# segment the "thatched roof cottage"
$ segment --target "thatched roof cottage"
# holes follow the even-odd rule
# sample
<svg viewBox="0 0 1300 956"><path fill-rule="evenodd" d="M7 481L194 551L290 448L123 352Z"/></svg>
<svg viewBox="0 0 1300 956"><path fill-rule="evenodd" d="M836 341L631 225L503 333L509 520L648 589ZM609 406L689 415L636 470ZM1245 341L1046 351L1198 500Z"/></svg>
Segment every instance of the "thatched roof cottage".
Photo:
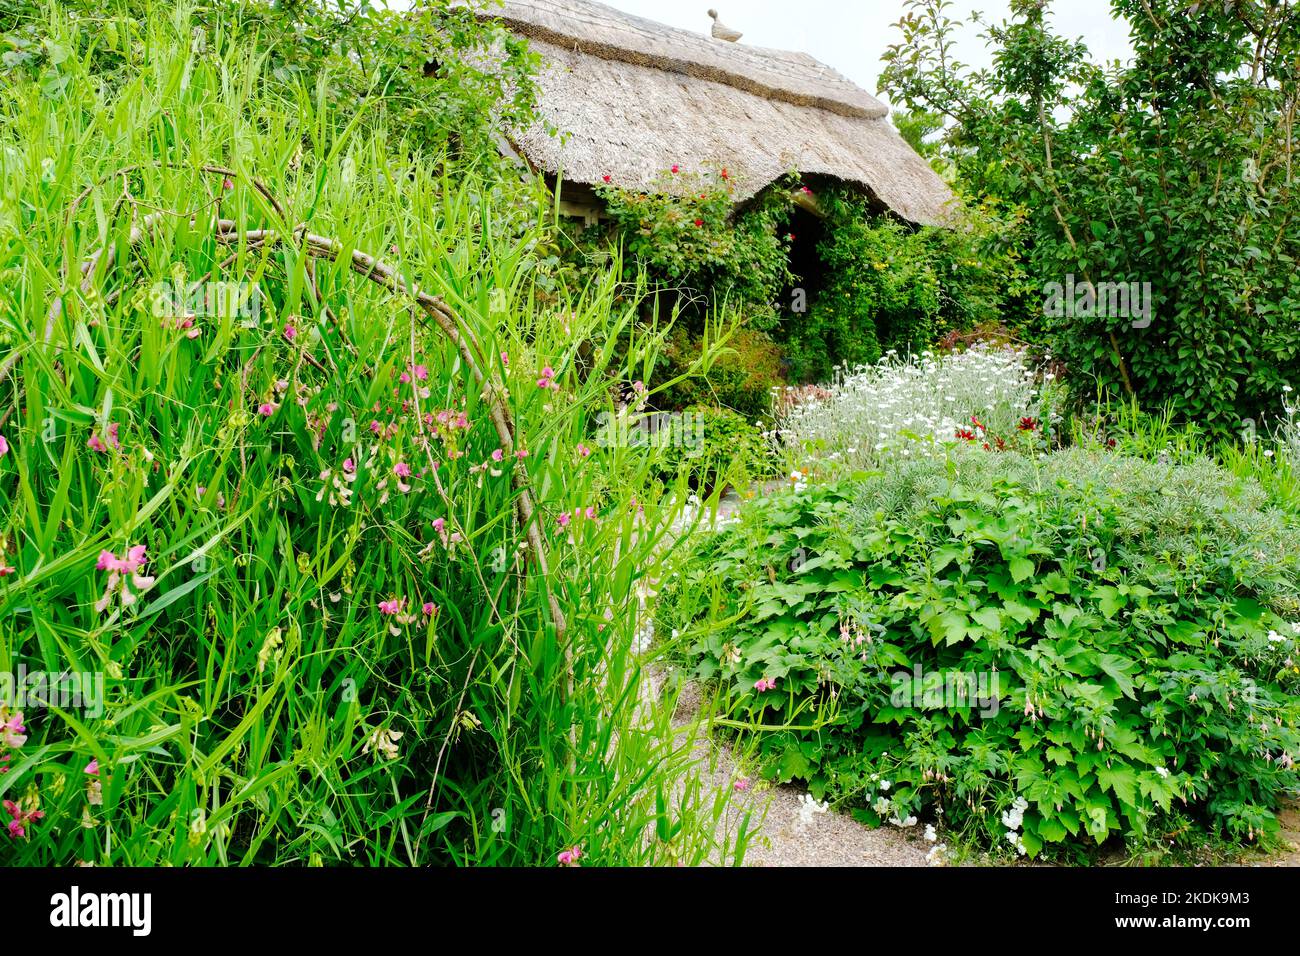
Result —
<svg viewBox="0 0 1300 956"><path fill-rule="evenodd" d="M947 186L895 131L883 103L809 55L728 42L636 17L588 0L509 0L480 12L524 36L544 59L539 84L541 119L532 129L517 131L512 142L532 167L564 180L564 193L578 214L597 202L589 187L605 181L626 189L649 189L673 163L726 166L732 173L740 203L790 171L856 183L884 210L916 224L943 223L952 196ZM561 132L559 136L547 132L547 123Z"/></svg>

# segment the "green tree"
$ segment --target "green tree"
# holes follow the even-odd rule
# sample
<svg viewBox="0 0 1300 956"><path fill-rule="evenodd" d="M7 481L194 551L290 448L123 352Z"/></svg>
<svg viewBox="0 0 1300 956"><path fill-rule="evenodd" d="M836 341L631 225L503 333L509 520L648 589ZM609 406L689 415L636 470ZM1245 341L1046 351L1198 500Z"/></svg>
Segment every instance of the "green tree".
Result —
<svg viewBox="0 0 1300 956"><path fill-rule="evenodd" d="M1097 65L1081 42L1064 39L1052 30L1046 0L1014 0L1010 21L984 27L994 54L992 69L973 72L952 58L953 21L946 0L913 0L899 25L903 39L889 49L881 86L910 110L926 109L946 117L943 150L969 191L1026 209L1024 229L1017 238L1036 283L1065 285L1071 276L1079 291L1078 308L1044 309L1042 325L1073 372L1149 403L1171 403L1179 415L1224 435L1276 408L1283 385L1299 378L1300 284L1296 267L1300 236L1292 225L1298 208L1293 169L1300 17L1289 5L1267 2L1185 4L1171 0L1112 0L1113 12L1128 22L1134 57L1126 64ZM1102 283L1132 284L1140 299L1125 311L1113 299L1086 300L1087 290L1107 292Z"/></svg>

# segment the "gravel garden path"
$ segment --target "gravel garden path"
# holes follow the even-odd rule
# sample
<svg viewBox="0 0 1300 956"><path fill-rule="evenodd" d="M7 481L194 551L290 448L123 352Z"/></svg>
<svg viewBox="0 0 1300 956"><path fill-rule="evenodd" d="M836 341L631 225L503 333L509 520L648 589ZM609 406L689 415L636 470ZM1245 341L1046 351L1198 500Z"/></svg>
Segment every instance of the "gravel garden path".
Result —
<svg viewBox="0 0 1300 956"><path fill-rule="evenodd" d="M903 830L889 826L873 829L857 822L846 814L831 810L809 814L803 803L805 791L792 786L769 786L756 781L753 789L738 793L732 789L741 772L726 740L707 734L695 743L698 771L711 786L731 792L731 806L722 825L734 833L745 813L752 813L751 822L761 821L745 853L746 866L789 866L830 867L875 866L926 866L931 844L925 841L920 826ZM689 683L682 691L673 723L680 728L694 723L699 707L699 689ZM720 500L717 513L704 527L714 531L728 522L743 503L733 490ZM661 689L665 675L658 673L649 677L655 694Z"/></svg>
<svg viewBox="0 0 1300 956"><path fill-rule="evenodd" d="M918 826L905 831L892 827L870 828L833 809L806 817L802 802L804 791L791 786L764 787L761 783L746 792L734 792L733 783L742 775L726 742L714 736L697 741L698 769L714 787L732 792L731 805L723 825L734 833L745 813L752 812L751 823L762 820L745 854L745 865L782 867L927 866L926 855L931 845L926 843ZM688 684L680 697L675 722L682 727L694 720L699 701L696 687Z"/></svg>

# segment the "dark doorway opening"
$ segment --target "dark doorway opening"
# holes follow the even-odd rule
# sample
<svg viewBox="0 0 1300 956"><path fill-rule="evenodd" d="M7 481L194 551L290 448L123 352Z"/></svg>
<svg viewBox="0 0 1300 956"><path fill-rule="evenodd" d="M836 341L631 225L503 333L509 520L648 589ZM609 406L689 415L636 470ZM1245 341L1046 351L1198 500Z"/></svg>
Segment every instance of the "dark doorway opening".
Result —
<svg viewBox="0 0 1300 956"><path fill-rule="evenodd" d="M782 324L789 334L804 321L823 289L827 273L817 248L826 236L826 226L823 219L800 206L796 206L788 223L789 247L789 264L793 279L790 287L784 290L781 300ZM789 381L791 370L788 360L783 360L783 373Z"/></svg>

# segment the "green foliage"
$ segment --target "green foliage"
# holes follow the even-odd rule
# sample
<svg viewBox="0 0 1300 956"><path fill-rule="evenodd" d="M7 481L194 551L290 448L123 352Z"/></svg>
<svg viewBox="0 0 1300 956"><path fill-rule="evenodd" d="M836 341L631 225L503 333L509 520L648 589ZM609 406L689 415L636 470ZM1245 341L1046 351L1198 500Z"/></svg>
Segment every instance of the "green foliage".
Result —
<svg viewBox="0 0 1300 956"><path fill-rule="evenodd" d="M914 462L851 484L822 486L757 502L742 513L742 525L707 542L666 598L663 624L685 632L699 671L762 716L761 744L771 776L805 780L815 796L829 795L871 824L942 811L944 822L985 843L1037 854L1058 846L1084 850L1116 835L1143 844L1187 813L1202 828L1243 843L1274 832L1278 797L1297 785L1300 668L1296 667L1300 604L1300 519L1271 505L1256 483L1232 476L1205 458L1148 462L1093 446L1036 459L969 449L947 461ZM820 713L819 724L798 726L795 714ZM776 681L775 690L755 691L762 678Z"/></svg>
<svg viewBox="0 0 1300 956"><path fill-rule="evenodd" d="M922 110L913 112L895 110L890 113L890 118L902 137L918 154L925 158L939 171L943 171L945 164L937 137L943 130L943 116L939 113Z"/></svg>
<svg viewBox="0 0 1300 956"><path fill-rule="evenodd" d="M1073 373L1097 379L1104 389L1156 406L1171 402L1180 420L1199 422L1223 438L1235 434L1242 419L1272 415L1282 386L1300 377L1300 233L1294 226L1300 198L1293 185L1300 15L1290 5L1262 2L1185 4L1180 0L1113 0L1112 9L1128 25L1135 58L1128 64L1104 67L1090 61L1087 49L1052 32L1045 3L1017 0L1008 23L985 26L995 61L992 70L972 72L952 58L953 21L946 0L914 0L901 24L903 41L891 47L881 86L909 109L938 112L948 119L945 154L968 191L1025 210L1024 228L1011 242L1022 250L1036 285L1046 294L1048 284L1149 283L1148 315L1084 308L1045 317L1033 298L1024 299Z"/></svg>
<svg viewBox="0 0 1300 956"><path fill-rule="evenodd" d="M698 364L703 346L703 339L688 332L684 325L676 325L669 335L653 380L655 384L673 381L656 399L662 407L673 409L706 403L714 404L733 411L752 421L767 416L771 410L772 390L783 383L781 350L766 334L746 328L737 329L728 340L726 349L704 371L688 377L682 377L684 372Z"/></svg>
<svg viewBox="0 0 1300 956"><path fill-rule="evenodd" d="M682 414L686 441L663 448L658 458L661 475L670 480L684 474L689 485L705 497L731 486L749 488L754 482L770 475L774 459L773 450L758 428L736 412L707 403L687 408Z"/></svg>
<svg viewBox="0 0 1300 956"><path fill-rule="evenodd" d="M745 314L748 323L756 330L770 330L776 322L775 298L789 282L787 224L792 209L787 182L771 186L735 211L735 184L726 168L702 172L688 171L679 166L662 173L658 181L648 191L631 191L608 185L596 187L598 195L606 202L616 238L625 243L628 269L644 269L655 286L675 290L688 299L698 299L706 306L725 301ZM603 232L595 241L608 242L611 236Z"/></svg>
<svg viewBox="0 0 1300 956"><path fill-rule="evenodd" d="M250 52L249 77L292 100L301 93L326 106L337 133L349 125L398 131L409 148L431 159L442 154L477 172L497 171L502 166L496 139L498 128L527 126L535 116L536 87L532 76L539 61L523 40L500 25L475 17L484 0L453 6L449 0L422 3L409 10L394 10L354 0L332 4L254 0L210 0L181 7L172 23L190 30L189 42L199 56L210 43L239 44ZM112 87L123 87L149 66L143 28L157 7L151 0L122 0L108 5L75 1L61 5L70 20L98 31L98 42L84 53L97 78ZM5 67L20 68L23 76L38 79L47 94L62 92L70 81L71 49L54 33L39 4L19 3L0 17L0 32L8 34Z"/></svg>
<svg viewBox="0 0 1300 956"><path fill-rule="evenodd" d="M828 381L836 364L851 367L873 363L888 349L907 354L924 351L945 332L999 320L1002 301L1020 276L1011 250L1002 247L997 235L999 224L987 209L969 217L961 229L912 228L891 218L872 218L865 198L847 190L831 190L818 198L828 215L818 253L826 274L806 316L794 316L787 324L785 345L792 378L799 381Z"/></svg>
<svg viewBox="0 0 1300 956"><path fill-rule="evenodd" d="M21 836L0 832L0 862L32 865L451 864L555 865L557 852L577 846L589 863L646 864L732 859L745 834L716 828L727 797L690 783L691 746L671 724L672 706L641 702L637 591L646 576L665 574L673 546L651 463L617 445L591 452L581 442L610 404L608 382L655 363L663 333L630 331L638 316L613 269L576 293L538 288L553 209L535 206L527 216L492 176L445 163L389 127L352 123L354 103L332 91L333 53L298 80L272 78L230 12L205 10L202 25L184 9L150 8L124 32L129 69L103 83L96 54L107 27L53 6L38 28L50 60L5 76L0 105L0 334L0 671L84 672L104 679L103 709L26 707L24 742L1 744L0 798L41 816ZM400 288L418 284L455 312L458 346ZM251 314L202 293L217 281L247 290ZM494 418L489 399L508 390L509 427ZM357 266L353 248L381 257L390 273ZM311 234L335 238L346 255L326 255ZM517 517L526 492L538 508L526 527ZM160 289L200 290L176 304Z"/></svg>

